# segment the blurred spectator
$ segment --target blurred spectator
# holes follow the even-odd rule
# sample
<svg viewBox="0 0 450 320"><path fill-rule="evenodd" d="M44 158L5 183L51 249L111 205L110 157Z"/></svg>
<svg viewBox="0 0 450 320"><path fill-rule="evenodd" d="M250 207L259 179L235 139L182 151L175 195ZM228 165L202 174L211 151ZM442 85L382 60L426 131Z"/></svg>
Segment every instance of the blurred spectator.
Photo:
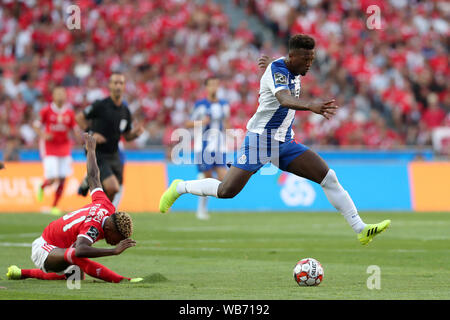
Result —
<svg viewBox="0 0 450 320"><path fill-rule="evenodd" d="M4 149L3 160L8 162L9 161L19 161L20 159L19 155L21 143L20 137L13 135L6 137L6 141Z"/></svg>
<svg viewBox="0 0 450 320"><path fill-rule="evenodd" d="M427 100L428 104L428 106L426 110L423 114L423 120L427 127L427 129L431 130L441 125L442 124L445 117L446 116L444 111L439 107L438 102L438 98L437 94L433 93L430 93Z"/></svg>

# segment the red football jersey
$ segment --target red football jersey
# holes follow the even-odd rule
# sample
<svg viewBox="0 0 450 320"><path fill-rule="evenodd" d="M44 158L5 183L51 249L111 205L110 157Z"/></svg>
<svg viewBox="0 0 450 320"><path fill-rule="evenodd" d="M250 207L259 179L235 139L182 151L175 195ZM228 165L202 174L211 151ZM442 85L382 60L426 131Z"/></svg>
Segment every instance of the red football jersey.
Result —
<svg viewBox="0 0 450 320"><path fill-rule="evenodd" d="M104 220L115 212L115 208L101 188L97 188L91 192L92 203L80 209L67 214L52 222L45 228L42 236L46 242L60 248L68 248L77 241L77 237L81 236L87 238L93 243L104 238L103 226Z"/></svg>
<svg viewBox="0 0 450 320"><path fill-rule="evenodd" d="M52 103L41 110L40 113L41 122L44 127L45 132L52 136L50 140L45 140L44 145L43 155L48 157L48 155L61 157L71 155L71 142L69 138L69 131L73 129L76 124L74 111L68 106L64 106L61 108L55 107L57 106Z"/></svg>

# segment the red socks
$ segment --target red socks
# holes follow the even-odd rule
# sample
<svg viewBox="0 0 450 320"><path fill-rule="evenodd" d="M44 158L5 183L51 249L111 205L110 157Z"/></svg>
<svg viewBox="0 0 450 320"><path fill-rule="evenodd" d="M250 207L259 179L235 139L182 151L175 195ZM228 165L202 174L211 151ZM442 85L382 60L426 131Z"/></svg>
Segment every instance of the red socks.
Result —
<svg viewBox="0 0 450 320"><path fill-rule="evenodd" d="M79 258L75 256L75 248L70 248L65 251L64 259L70 264L79 266L82 271L87 274L93 277L109 282L117 283L125 279L130 280L130 278L124 277L116 273L102 265L96 262L86 258ZM21 279L32 278L44 280L65 280L67 276L63 275L59 275L55 273L46 273L39 269L21 269Z"/></svg>
<svg viewBox="0 0 450 320"><path fill-rule="evenodd" d="M74 264L80 267L82 271L91 276L109 282L117 283L124 279L130 280L131 279L119 275L111 270L102 265L87 258L79 258L75 256L75 248L70 248L65 251L64 257L65 261L70 264Z"/></svg>
<svg viewBox="0 0 450 320"><path fill-rule="evenodd" d="M58 185L57 189L55 193L55 199L54 197L53 207L56 207L58 202L61 197L63 193L65 183L65 179L61 179Z"/></svg>
<svg viewBox="0 0 450 320"><path fill-rule="evenodd" d="M41 186L41 189L45 189L45 188L53 183L53 181L46 179Z"/></svg>
<svg viewBox="0 0 450 320"><path fill-rule="evenodd" d="M64 273L63 275L59 275L55 273L46 273L39 269L22 269L21 272L21 279L32 278L44 280L64 280L66 279Z"/></svg>
<svg viewBox="0 0 450 320"><path fill-rule="evenodd" d="M53 207L56 207L63 193L65 184L65 178L61 178L59 181L58 186L55 192L55 195L53 203ZM40 188L43 189L44 189L54 183L52 182L54 181L47 179L43 182L43 183Z"/></svg>

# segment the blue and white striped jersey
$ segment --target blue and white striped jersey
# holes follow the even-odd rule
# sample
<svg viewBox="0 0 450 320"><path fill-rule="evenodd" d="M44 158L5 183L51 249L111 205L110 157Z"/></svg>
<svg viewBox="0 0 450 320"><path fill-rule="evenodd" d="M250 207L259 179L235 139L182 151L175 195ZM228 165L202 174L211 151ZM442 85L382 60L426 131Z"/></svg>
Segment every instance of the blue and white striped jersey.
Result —
<svg viewBox="0 0 450 320"><path fill-rule="evenodd" d="M191 116L191 121L201 120L207 116L210 118L210 123L202 128L202 139L195 139L194 150L197 152L201 152L206 148L211 152L224 152L225 147L224 144L225 135L224 120L230 116L230 106L226 100L220 99L216 102L211 102L206 98L196 101Z"/></svg>
<svg viewBox="0 0 450 320"><path fill-rule="evenodd" d="M296 76L288 70L283 57L273 61L266 69L260 81L259 101L259 105L256 112L252 117L247 124L247 130L254 133L271 135L275 140L283 142L292 139L294 135L292 128L292 124L295 116L295 110L281 106L274 94L281 90L286 89L290 90L291 94L298 98L300 94L300 75Z"/></svg>

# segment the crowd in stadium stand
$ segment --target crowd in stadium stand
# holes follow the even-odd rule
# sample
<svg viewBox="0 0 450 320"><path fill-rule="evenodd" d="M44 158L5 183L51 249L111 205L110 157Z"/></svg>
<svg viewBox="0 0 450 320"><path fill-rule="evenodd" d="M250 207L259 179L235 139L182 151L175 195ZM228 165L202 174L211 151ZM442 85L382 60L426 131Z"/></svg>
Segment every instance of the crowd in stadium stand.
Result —
<svg viewBox="0 0 450 320"><path fill-rule="evenodd" d="M274 44L263 42L250 31L244 21L235 31L230 27L229 20L219 5L212 1L162 0L81 0L76 2L82 12L81 29L69 30L65 25L67 14L64 9L71 2L59 0L29 0L17 1L5 0L0 9L0 148L8 150L8 157L15 159L18 148L35 148L38 140L32 128L32 123L41 108L51 100L51 89L58 85L66 86L70 105L77 111L107 95L108 78L112 71L121 71L126 75L127 83L126 99L135 117L146 123L146 133L128 147L142 148L169 144L172 130L183 126L195 101L203 96L203 82L209 75L219 75L223 81L219 96L231 102L231 126L245 130L246 123L257 107L260 74L257 67L257 60L262 52L273 57L287 54L285 46L290 34L307 33L316 39L316 60L312 69L302 81L302 96L314 98L335 97L340 108L336 117L329 121L307 112L298 112L294 128L297 139L308 145L365 146L369 148L389 149L404 146L426 146L431 144L431 129L441 126L450 126L449 68L448 64L449 8L445 1L392 1L260 0L234 0L236 4L268 25L283 44L277 49ZM368 16L366 9L369 2L378 4L381 9L381 29L369 30L366 25Z"/></svg>
<svg viewBox="0 0 450 320"><path fill-rule="evenodd" d="M445 1L392 0L388 1L376 0L347 1L315 0L235 0L236 4L245 8L248 14L258 16L280 38L286 42L290 35L300 33L309 34L316 39L317 47L315 68L302 83L302 92L312 96L335 95L341 107L340 112L334 120L328 121L315 117L300 120L298 132L306 143L321 144L356 145L386 148L402 145L429 145L433 128L450 125L450 102L448 53L450 29L450 4ZM377 5L380 10L380 29L370 29L366 23L374 12L368 5Z"/></svg>

